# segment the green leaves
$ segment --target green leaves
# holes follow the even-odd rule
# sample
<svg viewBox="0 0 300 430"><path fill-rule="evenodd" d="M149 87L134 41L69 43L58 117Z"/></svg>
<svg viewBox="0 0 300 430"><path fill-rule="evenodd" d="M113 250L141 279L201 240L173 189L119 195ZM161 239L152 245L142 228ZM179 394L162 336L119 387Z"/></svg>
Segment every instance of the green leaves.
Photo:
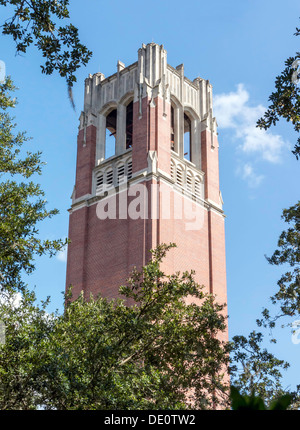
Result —
<svg viewBox="0 0 300 430"><path fill-rule="evenodd" d="M10 35L16 43L16 49L17 53L26 53L28 47L33 44L40 50L45 60L45 64L41 66L42 72L50 75L56 70L61 76L65 78L69 89L76 82L75 71L82 65L86 65L92 56L92 52L88 50L86 46L81 43L79 39L78 30L74 25L70 24L63 26L58 26L56 21L64 20L69 18L69 10L68 12L69 0L58 1L54 0L49 1L37 0L1 0L0 5L13 7L13 16L5 21L1 28L4 35Z"/></svg>
<svg viewBox="0 0 300 430"><path fill-rule="evenodd" d="M258 120L257 124L258 128L267 129L275 125L282 118L292 123L296 132L299 133L300 129L300 85L293 81L294 76L299 74L295 68L295 62L300 59L300 54L298 51L295 56L288 58L285 62L285 67L283 71L275 80L275 91L270 95L269 100L270 104L263 117ZM298 138L294 148L293 153L297 159L300 157L300 138ZM294 35L299 36L299 28Z"/></svg>
<svg viewBox="0 0 300 430"><path fill-rule="evenodd" d="M276 306L277 314L272 315L269 309L264 309L262 313L262 318L256 322L261 326L268 327L272 330L275 326L278 320L286 317L299 316L300 312L300 201L295 205L283 210L282 218L289 226L286 230L282 232L278 240L277 247L272 256L267 258L269 263L277 266L282 265L288 269L281 277L277 283L277 290L271 297L271 303ZM275 84L275 91L269 96L270 105L263 117L258 120L257 126L264 129L268 129L282 119L292 123L295 131L299 134L300 128L300 53L296 51L296 55L287 59L285 63L285 67L282 73L276 77ZM300 156L300 138L299 137L292 152L298 160ZM296 28L295 37L300 35L299 28Z"/></svg>
<svg viewBox="0 0 300 430"><path fill-rule="evenodd" d="M281 385L282 374L282 370L286 370L289 366L288 363L278 359L271 353L261 346L263 339L263 334L252 331L247 339L245 336L234 336L232 340L232 347L231 362L235 364L231 366L230 372L232 384L239 390L242 395L249 395L249 393L254 393L263 399L268 405L275 398L283 394L284 391Z"/></svg>
<svg viewBox="0 0 300 430"><path fill-rule="evenodd" d="M102 297L85 299L82 295L72 301L70 293L66 296L66 305L64 314L46 317L31 301L22 304L17 310L0 304L0 317L8 326L5 345L0 350L0 370L6 377L0 379L0 409L37 407L42 404L47 409L124 409L179 409L196 408L209 409L226 405L228 400L228 381L224 376L228 362L228 345L217 337L226 326L226 320L219 310L224 308L215 304L213 298L194 281L192 274L166 276L160 269L160 261L165 255L170 246L162 245L153 251L153 259L140 271L135 270L125 286L121 289L124 293L124 300L118 299L109 301ZM132 292L140 299L136 304L127 304ZM22 314L28 317L19 320Z"/></svg>
<svg viewBox="0 0 300 430"><path fill-rule="evenodd" d="M30 273L35 269L34 260L35 255L42 255L47 253L51 256L65 245L66 241L58 240L41 240L38 236L38 223L57 214L57 210L47 210L43 192L39 185L30 180L34 174L41 174L42 169L41 154L28 152L23 156L22 151L22 146L28 139L24 133L14 134L15 125L9 113L9 109L14 108L16 101L9 94L15 90L11 78L7 78L5 82L0 85L0 177L2 181L0 185L0 271L1 277L0 284L2 290L11 289L18 291L23 289L25 285L21 278L23 273Z"/></svg>
<svg viewBox="0 0 300 430"><path fill-rule="evenodd" d="M276 399L272 401L269 407L267 407L262 398L253 394L249 395L241 395L236 387L232 386L231 389L231 406L233 410L247 411L248 410L286 410L290 405L292 401L292 396L288 394L283 395Z"/></svg>
<svg viewBox="0 0 300 430"><path fill-rule="evenodd" d="M278 266L282 265L288 269L280 278L277 284L278 288L271 298L272 304L279 305L279 310L276 316L271 316L270 311L266 309L263 312L263 318L257 322L260 326L264 325L273 328L277 319L287 316L299 316L300 312L300 201L298 203L283 211L282 217L289 226L286 230L281 233L277 243L278 247L271 257L267 257L268 263Z"/></svg>

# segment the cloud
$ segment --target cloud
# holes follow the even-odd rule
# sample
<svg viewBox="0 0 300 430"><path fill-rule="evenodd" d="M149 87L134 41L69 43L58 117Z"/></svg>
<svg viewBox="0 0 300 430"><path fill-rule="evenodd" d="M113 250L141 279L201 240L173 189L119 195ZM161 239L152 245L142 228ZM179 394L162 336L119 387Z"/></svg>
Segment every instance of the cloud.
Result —
<svg viewBox="0 0 300 430"><path fill-rule="evenodd" d="M62 250L57 253L56 258L60 261L64 263L67 261L67 246L65 246Z"/></svg>
<svg viewBox="0 0 300 430"><path fill-rule="evenodd" d="M242 151L248 154L260 154L261 158L266 161L273 163L279 163L282 158L282 150L289 145L285 142L280 135L276 135L269 133L265 130L261 130L257 128L248 127L244 129L244 140L241 146Z"/></svg>
<svg viewBox="0 0 300 430"><path fill-rule="evenodd" d="M260 159L264 160L271 163L278 163L281 161L283 150L289 146L280 135L271 133L269 130L262 130L256 127L257 120L262 116L266 109L263 105L250 106L249 102L250 96L243 84L238 84L236 92L232 92L216 95L214 99L214 114L217 120L219 128L234 130L234 136L238 141L238 149L246 155L255 155Z"/></svg>
<svg viewBox="0 0 300 430"><path fill-rule="evenodd" d="M263 175L260 175L255 172L253 167L250 163L246 163L245 165L239 166L236 172L238 175L242 177L242 179L246 180L250 188L254 188L258 187L261 183L263 181L264 177Z"/></svg>
<svg viewBox="0 0 300 430"><path fill-rule="evenodd" d="M239 117L240 113L245 107L249 99L249 94L244 88L243 84L238 84L236 92L224 93L219 95L215 95L214 100L214 113L217 119L219 127L223 128L227 128L236 127L236 117Z"/></svg>

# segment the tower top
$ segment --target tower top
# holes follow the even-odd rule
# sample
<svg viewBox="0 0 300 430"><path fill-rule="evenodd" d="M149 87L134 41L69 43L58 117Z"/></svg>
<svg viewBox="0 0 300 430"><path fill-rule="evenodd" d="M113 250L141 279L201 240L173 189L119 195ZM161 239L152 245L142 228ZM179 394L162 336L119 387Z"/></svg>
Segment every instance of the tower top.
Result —
<svg viewBox="0 0 300 430"><path fill-rule="evenodd" d="M107 77L100 73L90 74L85 81L84 112L87 114L92 113L96 115L106 110L109 105L125 104L127 99L133 99L134 102L141 101L145 96L153 100L159 95L166 102L172 103L178 107L182 106L200 121L205 121L205 126L216 132L216 122L213 116L212 105L212 86L208 80L197 77L192 81L184 75L184 65L181 64L174 68L167 63L167 52L163 46L152 42L145 45L144 43L138 50L138 61L127 66L121 61L117 62L117 72ZM144 113L140 112L140 116Z"/></svg>

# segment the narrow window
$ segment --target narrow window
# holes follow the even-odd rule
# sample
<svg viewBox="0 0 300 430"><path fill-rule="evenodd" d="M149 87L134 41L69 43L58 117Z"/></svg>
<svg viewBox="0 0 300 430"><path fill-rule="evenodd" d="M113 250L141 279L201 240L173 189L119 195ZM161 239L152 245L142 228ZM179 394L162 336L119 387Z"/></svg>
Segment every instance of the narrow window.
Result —
<svg viewBox="0 0 300 430"><path fill-rule="evenodd" d="M117 110L115 109L109 113L106 118L106 130L105 151L105 159L106 159L114 155L115 155L116 137L117 112Z"/></svg>
<svg viewBox="0 0 300 430"><path fill-rule="evenodd" d="M126 149L131 148L132 146L132 142L133 122L133 102L131 102L127 105L126 110Z"/></svg>
<svg viewBox="0 0 300 430"><path fill-rule="evenodd" d="M184 115L184 158L188 160L189 161L191 161L191 121L189 117L185 114Z"/></svg>
<svg viewBox="0 0 300 430"><path fill-rule="evenodd" d="M170 138L171 150L175 151L175 131L174 114L174 108L175 107L171 106L171 123Z"/></svg>

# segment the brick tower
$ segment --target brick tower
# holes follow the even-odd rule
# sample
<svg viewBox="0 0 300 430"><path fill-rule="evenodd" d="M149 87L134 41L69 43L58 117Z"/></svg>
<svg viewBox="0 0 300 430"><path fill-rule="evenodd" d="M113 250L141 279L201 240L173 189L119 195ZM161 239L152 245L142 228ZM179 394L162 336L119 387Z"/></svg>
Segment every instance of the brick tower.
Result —
<svg viewBox="0 0 300 430"><path fill-rule="evenodd" d="M89 76L85 82L84 109L80 117L77 152L76 180L70 210L67 273L67 287L72 284L75 297L83 290L86 296L99 293L109 298L118 296L118 286L124 283L133 267L145 265L150 257L149 250L161 243L176 242L177 248L170 249L162 268L167 273L171 274L177 271L195 270L197 281L217 296L219 302L226 303L226 281L224 219L219 183L218 145L215 119L212 112L212 87L209 81L199 78L191 81L185 77L183 64L174 68L167 64L167 54L163 46L151 43L141 47L138 51L138 61L126 67L119 60L116 73L106 78L100 72Z"/></svg>

